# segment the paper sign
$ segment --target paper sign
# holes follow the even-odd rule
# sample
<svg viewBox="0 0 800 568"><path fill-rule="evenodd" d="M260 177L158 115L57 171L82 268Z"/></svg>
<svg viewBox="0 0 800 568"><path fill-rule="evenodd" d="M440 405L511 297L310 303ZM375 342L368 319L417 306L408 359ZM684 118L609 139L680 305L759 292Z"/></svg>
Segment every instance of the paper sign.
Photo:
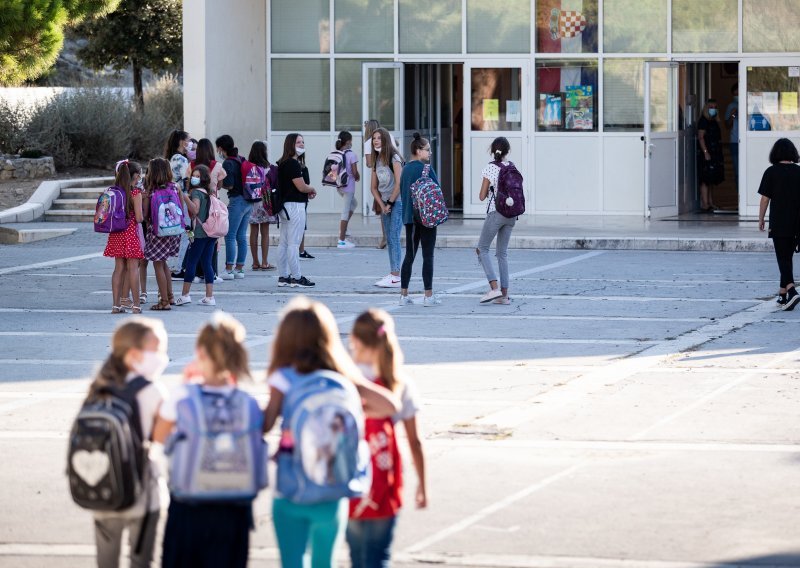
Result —
<svg viewBox="0 0 800 568"><path fill-rule="evenodd" d="M796 115L798 112L798 92L780 92L780 114Z"/></svg>
<svg viewBox="0 0 800 568"><path fill-rule="evenodd" d="M483 99L483 121L499 121L499 99Z"/></svg>
<svg viewBox="0 0 800 568"><path fill-rule="evenodd" d="M779 110L779 97L777 92L763 92L763 114L777 114Z"/></svg>
<svg viewBox="0 0 800 568"><path fill-rule="evenodd" d="M788 68L788 76L791 77L800 77L800 67L796 66L791 66L789 67Z"/></svg>
<svg viewBox="0 0 800 568"><path fill-rule="evenodd" d="M521 102L518 100L506 100L506 121L509 123L517 123L521 122Z"/></svg>
<svg viewBox="0 0 800 568"><path fill-rule="evenodd" d="M762 113L764 104L763 95L761 92L749 92L747 100L748 114L753 114Z"/></svg>
<svg viewBox="0 0 800 568"><path fill-rule="evenodd" d="M593 130L593 90L592 86L575 86L566 88L566 99L565 128L568 130Z"/></svg>

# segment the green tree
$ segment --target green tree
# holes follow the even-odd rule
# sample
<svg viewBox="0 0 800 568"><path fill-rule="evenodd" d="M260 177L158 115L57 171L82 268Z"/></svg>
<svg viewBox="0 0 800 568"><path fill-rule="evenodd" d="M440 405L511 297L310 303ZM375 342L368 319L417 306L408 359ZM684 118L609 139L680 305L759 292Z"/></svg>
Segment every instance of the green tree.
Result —
<svg viewBox="0 0 800 568"><path fill-rule="evenodd" d="M15 85L38 77L53 65L63 45L63 31L65 26L76 24L86 18L105 14L117 7L121 0L0 0L0 85Z"/></svg>
<svg viewBox="0 0 800 568"><path fill-rule="evenodd" d="M142 74L144 68L156 71L176 70L182 64L182 10L180 0L121 0L119 8L104 18L85 22L75 32L88 39L88 44L78 52L79 58L92 68L99 69L109 65L118 71L130 67L132 71L136 106L141 110L144 104Z"/></svg>

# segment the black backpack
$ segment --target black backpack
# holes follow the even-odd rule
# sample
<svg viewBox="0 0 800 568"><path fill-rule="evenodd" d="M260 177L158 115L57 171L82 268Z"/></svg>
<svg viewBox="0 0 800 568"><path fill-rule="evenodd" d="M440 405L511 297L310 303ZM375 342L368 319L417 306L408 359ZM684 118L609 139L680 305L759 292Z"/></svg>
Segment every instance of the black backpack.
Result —
<svg viewBox="0 0 800 568"><path fill-rule="evenodd" d="M130 508L145 489L145 469L147 458L143 440L142 429L136 395L151 383L143 377L137 377L121 388L109 387L101 392L99 397L85 401L75 420L70 434L67 461L67 471L72 499L83 509L106 511L117 511Z"/></svg>

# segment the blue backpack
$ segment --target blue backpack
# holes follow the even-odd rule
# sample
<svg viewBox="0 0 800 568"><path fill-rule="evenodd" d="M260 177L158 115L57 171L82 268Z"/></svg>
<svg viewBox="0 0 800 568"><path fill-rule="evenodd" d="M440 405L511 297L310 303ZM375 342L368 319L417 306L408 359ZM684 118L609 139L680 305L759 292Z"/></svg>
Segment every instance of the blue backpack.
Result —
<svg viewBox="0 0 800 568"><path fill-rule="evenodd" d="M342 498L359 497L370 490L370 454L364 438L364 417L360 398L353 384L337 373L329 371L319 371L302 376L289 367L280 370L290 383L290 389L285 395L282 408L282 443L277 455L277 491L283 497L297 504L309 504L335 501Z"/></svg>
<svg viewBox="0 0 800 568"><path fill-rule="evenodd" d="M267 446L262 434L263 414L254 398L237 388L227 395L204 390L198 385L187 385L189 396L178 402L176 426L164 449L169 458L169 486L171 495L177 500L187 502L204 502L213 501L248 502L253 500L261 489L267 487Z"/></svg>

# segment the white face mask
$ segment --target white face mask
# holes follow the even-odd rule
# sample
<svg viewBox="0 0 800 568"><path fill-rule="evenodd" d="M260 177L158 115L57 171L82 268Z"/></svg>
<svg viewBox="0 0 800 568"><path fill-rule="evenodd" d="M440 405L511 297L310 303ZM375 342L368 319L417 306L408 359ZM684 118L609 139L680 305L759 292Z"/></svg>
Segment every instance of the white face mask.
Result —
<svg viewBox="0 0 800 568"><path fill-rule="evenodd" d="M377 152L380 152L382 148L382 146L380 145L373 145L373 149Z"/></svg>
<svg viewBox="0 0 800 568"><path fill-rule="evenodd" d="M133 371L138 374L151 381L159 378L167 368L169 361L168 355L160 351L144 351L142 360L133 365Z"/></svg>
<svg viewBox="0 0 800 568"><path fill-rule="evenodd" d="M305 152L305 148L301 147L296 147L295 149L297 157L298 156L302 156Z"/></svg>

